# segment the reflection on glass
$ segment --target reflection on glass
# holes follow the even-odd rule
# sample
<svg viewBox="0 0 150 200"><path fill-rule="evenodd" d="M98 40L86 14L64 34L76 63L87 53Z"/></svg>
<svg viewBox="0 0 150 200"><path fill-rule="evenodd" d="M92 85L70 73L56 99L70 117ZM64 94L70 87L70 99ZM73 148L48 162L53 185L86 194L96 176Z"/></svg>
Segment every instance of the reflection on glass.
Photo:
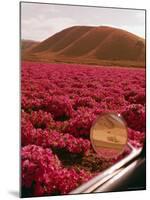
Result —
<svg viewBox="0 0 150 200"><path fill-rule="evenodd" d="M112 113L104 113L106 114L102 114L94 123L91 129L90 137L92 145L94 149L97 153L99 155L106 158L112 158L119 155L121 153L122 153L127 143L127 129L126 124L121 115L120 114Z"/></svg>

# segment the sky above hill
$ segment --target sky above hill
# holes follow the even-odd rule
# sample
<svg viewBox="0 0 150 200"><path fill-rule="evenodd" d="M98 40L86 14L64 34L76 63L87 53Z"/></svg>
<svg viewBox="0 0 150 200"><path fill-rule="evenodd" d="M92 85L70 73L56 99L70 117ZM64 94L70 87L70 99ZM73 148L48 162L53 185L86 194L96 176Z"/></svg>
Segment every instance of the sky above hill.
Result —
<svg viewBox="0 0 150 200"><path fill-rule="evenodd" d="M123 29L135 34L141 37L145 38L145 10L126 9L110 8L94 7L90 7L78 6L49 4L29 3L21 3L21 39L29 39L39 41L41 41L66 28L72 26L81 25L96 26L100 26L102 25L115 27Z"/></svg>

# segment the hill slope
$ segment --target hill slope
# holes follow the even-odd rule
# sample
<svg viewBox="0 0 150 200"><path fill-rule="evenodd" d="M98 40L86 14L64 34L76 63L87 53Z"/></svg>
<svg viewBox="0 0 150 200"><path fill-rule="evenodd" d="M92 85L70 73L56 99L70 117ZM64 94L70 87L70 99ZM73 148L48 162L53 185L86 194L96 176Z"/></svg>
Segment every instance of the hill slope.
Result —
<svg viewBox="0 0 150 200"><path fill-rule="evenodd" d="M137 65L145 66L145 40L133 34L121 29L111 27L103 26L96 27L84 26L74 26L63 30L55 34L32 48L23 55L23 59L28 60L54 62L52 61L86 63L105 64L122 63L123 66L125 63L129 63Z"/></svg>
<svg viewBox="0 0 150 200"><path fill-rule="evenodd" d="M28 49L35 47L38 43L39 45L39 42L31 40L24 40L24 38L21 42L21 50L23 51L25 51L30 50Z"/></svg>

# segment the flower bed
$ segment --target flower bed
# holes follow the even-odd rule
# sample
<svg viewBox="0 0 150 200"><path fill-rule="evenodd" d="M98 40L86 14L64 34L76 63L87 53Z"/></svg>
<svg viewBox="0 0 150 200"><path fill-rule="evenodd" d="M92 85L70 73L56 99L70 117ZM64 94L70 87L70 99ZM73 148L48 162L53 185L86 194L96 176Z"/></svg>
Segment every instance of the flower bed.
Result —
<svg viewBox="0 0 150 200"><path fill-rule="evenodd" d="M66 194L110 166L129 153L129 149L125 149L122 155L115 159L111 159L107 160L103 158L98 157L92 148L89 135L91 126L96 117L103 112L120 112L126 120L128 127L129 142L137 148L143 145L145 134L145 69L136 69L100 67L65 64L48 64L42 63L22 62L21 83L21 143L22 147L21 152L21 160L22 196L36 196L51 195Z"/></svg>

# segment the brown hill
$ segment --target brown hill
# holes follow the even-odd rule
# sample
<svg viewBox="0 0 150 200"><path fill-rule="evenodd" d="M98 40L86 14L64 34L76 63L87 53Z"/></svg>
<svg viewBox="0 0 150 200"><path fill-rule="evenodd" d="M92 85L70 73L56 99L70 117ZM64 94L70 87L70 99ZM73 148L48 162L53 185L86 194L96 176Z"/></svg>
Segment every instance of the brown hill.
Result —
<svg viewBox="0 0 150 200"><path fill-rule="evenodd" d="M23 51L30 50L28 49L35 47L38 43L39 45L39 42L31 40L24 40L24 38L21 42L21 50Z"/></svg>
<svg viewBox="0 0 150 200"><path fill-rule="evenodd" d="M103 26L96 27L82 26L75 26L63 30L55 34L51 37L45 40L32 48L27 52L23 55L23 59L29 60L55 62L57 61L62 62L93 63L91 64L117 64L126 65L127 62L129 66L130 65L145 66L145 40L131 33L121 29L111 27Z"/></svg>
<svg viewBox="0 0 150 200"><path fill-rule="evenodd" d="M63 30L60 32L55 34L51 37L47 39L42 42L37 46L34 48L33 48L31 52L38 52L47 51L49 52L54 51L54 52L64 48L69 44L80 37L83 34L90 29L92 28L90 27L82 27L74 26L76 27L71 27Z"/></svg>
<svg viewBox="0 0 150 200"><path fill-rule="evenodd" d="M59 53L59 54L67 56L80 56L86 54L91 51L91 50L96 48L98 44L100 44L107 36L109 34L113 31L113 28L108 27L108 28L104 27L98 28L96 27L92 27L91 29L75 41L65 48L60 52Z"/></svg>
<svg viewBox="0 0 150 200"><path fill-rule="evenodd" d="M95 57L99 59L114 60L136 60L134 61L140 60L144 58L144 54L145 45L144 40L138 37L137 36L126 31L122 31L118 29L109 34L108 35L95 49L91 51L88 55L89 56Z"/></svg>

